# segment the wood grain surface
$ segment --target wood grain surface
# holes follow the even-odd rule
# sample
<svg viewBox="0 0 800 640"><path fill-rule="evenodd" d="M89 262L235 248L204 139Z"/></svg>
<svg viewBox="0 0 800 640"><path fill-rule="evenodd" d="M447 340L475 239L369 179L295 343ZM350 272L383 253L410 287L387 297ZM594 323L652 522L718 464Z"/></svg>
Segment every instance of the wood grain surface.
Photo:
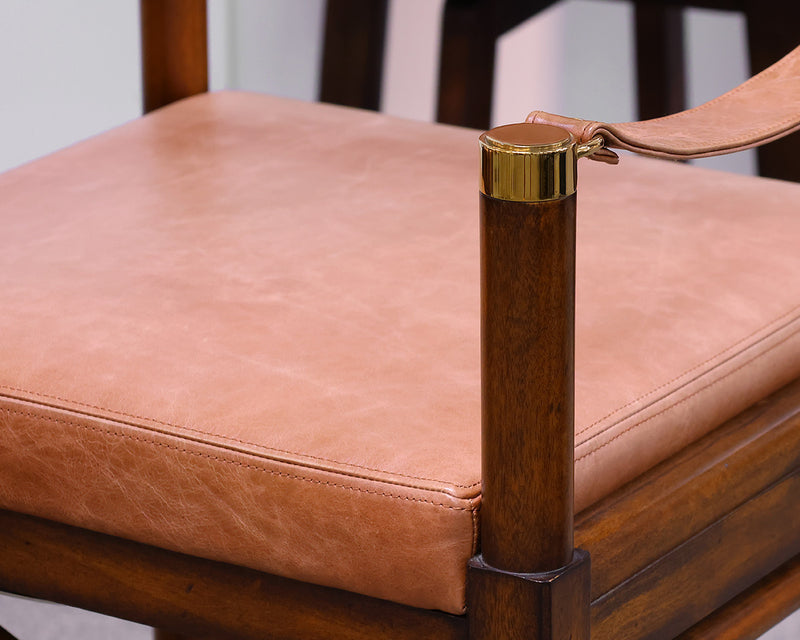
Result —
<svg viewBox="0 0 800 640"><path fill-rule="evenodd" d="M783 566L680 636L677 640L756 640L774 626L779 621L787 617L800 608L800 556L796 556L793 560Z"/></svg>
<svg viewBox="0 0 800 640"><path fill-rule="evenodd" d="M564 567L573 556L574 348L575 196L541 203L508 202L481 195L482 477L481 552L487 564L495 568L520 573L539 573Z"/></svg>
<svg viewBox="0 0 800 640"><path fill-rule="evenodd" d="M384 637L403 639L432 638L454 640L466 637L466 618L408 607L339 590L320 587L225 564L196 558L0 509L0 590L75 606L160 628L168 632L259 640L292 638L362 640Z"/></svg>
<svg viewBox="0 0 800 640"><path fill-rule="evenodd" d="M499 571L487 565L480 556L469 562L467 597L469 616L469 640L495 640L499 638L506 640L589 640L590 623L589 610L590 559L586 552L577 549L570 564L556 571L543 574L517 574Z"/></svg>
<svg viewBox="0 0 800 640"><path fill-rule="evenodd" d="M592 639L674 637L699 621L800 552L800 383L795 382L748 410L578 517L575 542L592 553Z"/></svg>
<svg viewBox="0 0 800 640"><path fill-rule="evenodd" d="M206 4L205 0L140 0L142 57L143 96L145 113L180 99L208 91L208 70Z"/></svg>

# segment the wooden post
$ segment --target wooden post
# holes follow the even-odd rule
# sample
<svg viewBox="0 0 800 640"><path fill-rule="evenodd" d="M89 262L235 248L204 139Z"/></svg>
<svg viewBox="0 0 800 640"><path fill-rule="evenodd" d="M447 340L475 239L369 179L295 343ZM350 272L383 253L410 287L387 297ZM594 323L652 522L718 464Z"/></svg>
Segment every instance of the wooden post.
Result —
<svg viewBox="0 0 800 640"><path fill-rule="evenodd" d="M140 0L144 113L148 112L180 99L207 91L208 84L206 0Z"/></svg>
<svg viewBox="0 0 800 640"><path fill-rule="evenodd" d="M573 394L576 146L567 131L546 125L523 124L500 127L482 135L481 234L482 400L483 493L481 511L481 554L470 563L468 598L470 633L472 639L519 638L588 640L589 586L589 555L573 549L573 479L574 457Z"/></svg>
<svg viewBox="0 0 800 640"><path fill-rule="evenodd" d="M747 23L747 30L750 58L750 73L754 75L762 71L783 57L798 44L798 24L800 24L800 4L795 2L787 3L780 0L746 0L743 7ZM800 141L800 131L758 148L758 159L759 175L779 179L800 182L800 162L796 150Z"/></svg>

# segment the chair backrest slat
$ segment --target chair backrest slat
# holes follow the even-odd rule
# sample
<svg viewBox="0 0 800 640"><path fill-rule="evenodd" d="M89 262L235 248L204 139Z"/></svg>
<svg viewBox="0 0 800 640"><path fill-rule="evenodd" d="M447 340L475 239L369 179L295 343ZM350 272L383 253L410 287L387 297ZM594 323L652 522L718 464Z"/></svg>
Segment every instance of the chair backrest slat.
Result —
<svg viewBox="0 0 800 640"><path fill-rule="evenodd" d="M144 111L148 112L177 100L208 90L208 68L206 10L206 0L140 0Z"/></svg>

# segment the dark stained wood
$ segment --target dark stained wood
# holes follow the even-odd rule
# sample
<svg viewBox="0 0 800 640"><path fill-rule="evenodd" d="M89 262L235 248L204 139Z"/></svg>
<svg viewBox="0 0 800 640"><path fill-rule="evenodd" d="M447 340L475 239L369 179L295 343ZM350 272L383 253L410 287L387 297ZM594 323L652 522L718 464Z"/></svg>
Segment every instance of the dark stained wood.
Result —
<svg viewBox="0 0 800 640"><path fill-rule="evenodd" d="M800 44L800 3L780 0L749 0L747 4L746 13L750 56L751 74L758 73L777 61ZM800 131L761 147L758 151L759 174L763 176L800 182L800 155L797 151L800 146Z"/></svg>
<svg viewBox="0 0 800 640"><path fill-rule="evenodd" d="M621 640L671 638L683 632L716 610L800 552L800 469L778 482L625 582L592 603L592 640Z"/></svg>
<svg viewBox="0 0 800 640"><path fill-rule="evenodd" d="M684 110L686 97L682 8L692 7L745 12L747 17L751 70L754 75L776 61L800 43L796 25L800 23L800 3L775 0L635 0L638 102L640 119L654 118ZM447 0L442 27L437 122L483 129L490 127L496 42L503 33L555 3L545 0L527 3L480 0ZM795 152L800 145L800 132L762 147L758 149L759 175L800 182L800 156Z"/></svg>
<svg viewBox="0 0 800 640"><path fill-rule="evenodd" d="M636 4L682 7L691 7L720 10L725 11L744 11L749 0L635 0Z"/></svg>
<svg viewBox="0 0 800 640"><path fill-rule="evenodd" d="M789 531L788 549L797 542L797 524L790 519L800 513L800 505L786 504L777 510L779 527L771 530L776 518L757 506L781 485L774 480L788 477L798 454L800 382L793 383L625 488L614 498L603 502L609 527L594 530L597 534L607 531L609 546L623 550L607 559L594 548L593 581L607 580L609 566L625 561L626 554L645 559L641 569L629 562L622 584L627 593L617 590L623 608L640 607L637 625L674 611L684 617L687 604L714 592L722 600L719 584L732 591L729 562L737 572L749 573L754 563L763 566L765 536L768 555ZM7 512L0 513L0 588L163 626L218 629L229 623L241 631L244 617L252 632L238 637L300 637L308 629L329 624L329 637L380 637L385 631L388 637L466 637L465 619L424 612L196 559ZM678 537L696 529L702 535L685 539L651 561L649 547L663 545L658 529L677 531L672 523L682 520L690 524ZM734 548L720 536L722 547L715 551L715 534L701 542L708 531L720 532L735 515L739 528L744 519L751 523ZM772 623L795 606L797 591L788 591L772 612L762 612ZM800 491L796 485L783 487L782 497L797 501ZM583 537L589 513L579 514L578 541ZM751 501L748 496L758 485L774 487ZM671 585L672 593L660 600L652 590ZM596 629L593 639L626 637L607 630L606 636ZM706 525L708 507L722 515ZM698 519L674 517L683 512L699 514ZM725 490L708 489L718 484L731 486L732 495ZM734 586L739 591L746 586L749 577ZM651 528L642 528L647 518L655 523ZM625 528L626 516L634 519L632 526ZM667 503L659 512L659 499ZM364 622L372 614L379 620ZM636 509L644 510L637 521ZM670 485L677 495L663 488Z"/></svg>
<svg viewBox="0 0 800 640"><path fill-rule="evenodd" d="M637 85L639 112L639 119L650 119L682 111L685 107L684 53L682 8L678 7L639 3L635 3L635 22L637 69Z"/></svg>
<svg viewBox="0 0 800 640"><path fill-rule="evenodd" d="M800 379L773 394L666 461L576 517L575 543L592 554L592 598L597 599L674 549L800 466Z"/></svg>
<svg viewBox="0 0 800 640"><path fill-rule="evenodd" d="M225 564L204 560L0 509L0 590L72 605L149 625L174 633L259 640L272 639L357 639L392 638L413 640L430 638L454 640L466 638L465 618L418 609L337 590L307 584Z"/></svg>
<svg viewBox="0 0 800 640"><path fill-rule="evenodd" d="M717 640L756 640L779 622L800 608L800 555L755 585L710 616L679 636L678 640L703 640L710 638Z"/></svg>
<svg viewBox="0 0 800 640"><path fill-rule="evenodd" d="M7 631L1 627L0 628L0 640L17 640L17 638Z"/></svg>
<svg viewBox="0 0 800 640"><path fill-rule="evenodd" d="M756 74L769 66L800 44L797 26L800 22L800 3L779 0L636 0L637 48L640 118L653 118L683 109L684 92L683 77L679 62L682 57L682 41L678 37L677 17L682 7L695 7L744 12L747 24L751 75ZM796 153L800 140L800 132L758 148L759 173L763 176L800 182L800 159Z"/></svg>
<svg viewBox="0 0 800 640"><path fill-rule="evenodd" d="M324 102L375 110L379 109L388 0L328 0L327 5L323 59L321 75L320 100Z"/></svg>
<svg viewBox="0 0 800 640"><path fill-rule="evenodd" d="M557 0L528 0L524 2L517 0L481 0L489 3L493 8L493 29L497 37L516 27L533 16L559 1Z"/></svg>
<svg viewBox="0 0 800 640"><path fill-rule="evenodd" d="M495 54L495 35L489 27L490 15L487 2L470 2L447 0L443 16L439 74L439 93L437 111L437 122L486 129L490 126Z"/></svg>
<svg viewBox="0 0 800 640"><path fill-rule="evenodd" d="M572 561L569 565L551 573L533 574L522 574L502 572L486 565L479 555L470 561L468 572L467 601L469 616L469 640L563 640L589 640L590 621L589 611L590 560L587 552L576 550Z"/></svg>
<svg viewBox="0 0 800 640"><path fill-rule="evenodd" d="M515 0L447 0L443 16L439 74L439 94L437 110L437 122L483 129L490 127L496 45L497 41L504 33L553 4L557 0L532 0L526 3Z"/></svg>
<svg viewBox="0 0 800 640"><path fill-rule="evenodd" d="M148 112L180 99L207 91L208 83L206 0L140 0L144 112Z"/></svg>
<svg viewBox="0 0 800 640"><path fill-rule="evenodd" d="M573 557L573 478L574 432L573 423L575 223L575 196L541 203L506 202L481 195L482 459L481 553L488 564L501 570L522 573L540 573L566 566Z"/></svg>
<svg viewBox="0 0 800 640"><path fill-rule="evenodd" d="M194 640L198 637L191 638L188 636L168 632L160 629L155 629L153 635L153 640Z"/></svg>

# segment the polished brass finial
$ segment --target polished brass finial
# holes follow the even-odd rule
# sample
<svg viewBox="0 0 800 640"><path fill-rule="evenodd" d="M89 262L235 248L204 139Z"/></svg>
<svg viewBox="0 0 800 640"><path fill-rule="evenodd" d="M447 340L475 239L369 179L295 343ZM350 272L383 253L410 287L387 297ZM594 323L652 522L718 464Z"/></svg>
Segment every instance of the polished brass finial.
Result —
<svg viewBox="0 0 800 640"><path fill-rule="evenodd" d="M481 150L481 192L496 199L527 202L538 202L558 199L573 194L576 189L576 167L578 155L577 146L570 132L555 126L533 123L521 123L497 127L480 136Z"/></svg>

